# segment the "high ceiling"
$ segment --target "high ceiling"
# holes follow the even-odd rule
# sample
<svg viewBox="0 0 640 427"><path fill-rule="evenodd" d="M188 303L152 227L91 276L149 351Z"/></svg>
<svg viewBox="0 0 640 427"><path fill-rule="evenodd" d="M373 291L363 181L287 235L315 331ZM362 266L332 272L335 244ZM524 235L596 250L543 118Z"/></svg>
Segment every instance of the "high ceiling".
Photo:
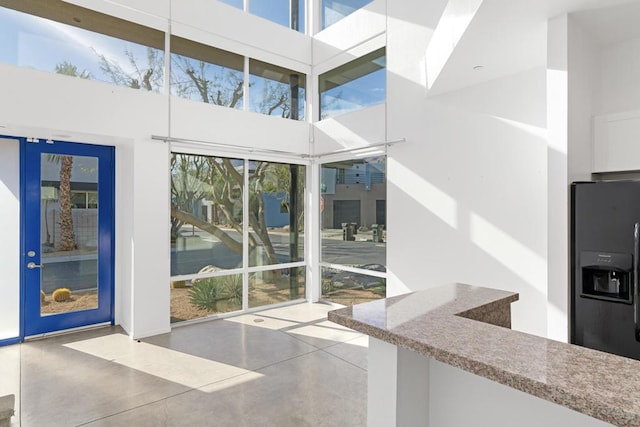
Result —
<svg viewBox="0 0 640 427"><path fill-rule="evenodd" d="M593 42L601 46L640 36L640 0L485 0L481 6L429 92L431 97L440 94L545 65L547 60L546 41L548 19L566 13L593 38Z"/></svg>

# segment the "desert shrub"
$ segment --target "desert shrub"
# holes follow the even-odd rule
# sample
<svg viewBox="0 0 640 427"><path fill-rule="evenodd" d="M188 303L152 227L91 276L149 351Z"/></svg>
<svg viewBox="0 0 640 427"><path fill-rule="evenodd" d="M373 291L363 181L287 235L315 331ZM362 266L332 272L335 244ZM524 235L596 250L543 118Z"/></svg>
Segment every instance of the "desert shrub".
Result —
<svg viewBox="0 0 640 427"><path fill-rule="evenodd" d="M223 299L228 299L232 304L237 305L242 304L243 291L243 287L242 276L238 274L220 277L222 283L223 291Z"/></svg>
<svg viewBox="0 0 640 427"><path fill-rule="evenodd" d="M57 302L63 302L69 300L71 297L71 291L67 288L59 288L55 290L54 291L52 295L53 300Z"/></svg>
<svg viewBox="0 0 640 427"><path fill-rule="evenodd" d="M223 298L223 288L219 278L213 277L212 278L202 279L192 286L189 292L190 301L195 307L206 310L213 311L217 310L217 302Z"/></svg>
<svg viewBox="0 0 640 427"><path fill-rule="evenodd" d="M326 280L326 279L322 281L322 295L327 295L331 293L336 289L332 280Z"/></svg>
<svg viewBox="0 0 640 427"><path fill-rule="evenodd" d="M368 289L375 294L376 294L382 297L386 297L386 287L385 283L377 283L373 286Z"/></svg>

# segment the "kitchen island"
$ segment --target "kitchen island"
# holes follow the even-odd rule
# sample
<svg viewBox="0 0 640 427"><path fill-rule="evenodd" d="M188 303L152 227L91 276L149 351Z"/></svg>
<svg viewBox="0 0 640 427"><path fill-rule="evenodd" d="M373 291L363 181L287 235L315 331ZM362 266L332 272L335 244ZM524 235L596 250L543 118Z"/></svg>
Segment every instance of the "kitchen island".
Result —
<svg viewBox="0 0 640 427"><path fill-rule="evenodd" d="M460 284L452 284L331 311L327 317L332 321L370 336L369 355L368 426L450 425L533 426L539 425L552 426L640 426L640 361L617 356L516 331L510 330L510 305L519 299L516 293Z"/></svg>

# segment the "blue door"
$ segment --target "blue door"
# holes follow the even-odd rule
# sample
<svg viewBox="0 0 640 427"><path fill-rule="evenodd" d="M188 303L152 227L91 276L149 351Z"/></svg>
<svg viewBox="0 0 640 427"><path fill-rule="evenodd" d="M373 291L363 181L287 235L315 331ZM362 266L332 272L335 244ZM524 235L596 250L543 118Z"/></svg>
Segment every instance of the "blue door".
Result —
<svg viewBox="0 0 640 427"><path fill-rule="evenodd" d="M114 195L114 147L32 139L24 139L23 143L23 246L22 257L24 285L24 335L29 336L113 321Z"/></svg>

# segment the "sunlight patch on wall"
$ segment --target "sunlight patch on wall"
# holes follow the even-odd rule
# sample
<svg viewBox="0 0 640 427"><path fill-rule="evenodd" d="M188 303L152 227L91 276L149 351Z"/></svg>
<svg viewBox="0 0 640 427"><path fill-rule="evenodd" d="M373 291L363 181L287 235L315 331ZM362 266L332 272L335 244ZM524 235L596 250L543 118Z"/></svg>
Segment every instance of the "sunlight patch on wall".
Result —
<svg viewBox="0 0 640 427"><path fill-rule="evenodd" d="M426 66L428 88L430 89L434 84L477 12L484 0L450 0L435 30L426 50Z"/></svg>
<svg viewBox="0 0 640 427"><path fill-rule="evenodd" d="M329 151L341 149L347 149L363 148L368 146L372 143L364 137L360 129L367 129L366 120L367 114L357 114L360 112L354 112L349 117L331 118L314 123L314 132L317 145L322 146L321 151ZM381 142L385 134L381 131L376 132L378 125L374 125L368 124L369 137L375 137L377 132L380 137L373 140L374 143ZM366 111L376 110L376 118L377 113L385 109L376 107L367 108ZM352 129L339 121L345 120L354 128Z"/></svg>
<svg viewBox="0 0 640 427"><path fill-rule="evenodd" d="M539 139L546 144L547 138L548 133L546 128L541 127L528 124L518 121L496 116L491 116L496 120L506 124L514 128L518 129Z"/></svg>
<svg viewBox="0 0 640 427"><path fill-rule="evenodd" d="M470 223L470 240L477 245L497 261L544 295L547 293L546 287L547 261L524 244L479 215L471 212L469 217Z"/></svg>
<svg viewBox="0 0 640 427"><path fill-rule="evenodd" d="M66 344L65 347L125 366L132 369L178 384L193 388L198 388L216 382L241 375L242 381L250 381L263 376L261 374L245 369L162 347L132 340L128 336L121 334L113 334Z"/></svg>
<svg viewBox="0 0 640 427"><path fill-rule="evenodd" d="M567 71L563 70L556 70L547 68L547 88L553 88L552 91L548 89L547 94L548 97L547 104L553 108L547 112L547 125L550 130L548 140L549 148L557 152L566 156L567 152L567 124L568 120L567 99L568 88L567 75Z"/></svg>
<svg viewBox="0 0 640 427"><path fill-rule="evenodd" d="M457 219L457 204L456 200L402 164L390 158L388 160L388 170L393 172L389 174L388 179L400 189L433 214L452 228L456 230L458 226Z"/></svg>
<svg viewBox="0 0 640 427"><path fill-rule="evenodd" d="M427 88L427 79L424 71L426 68L426 60L424 56L424 43L431 38L434 30L421 25L389 16L388 21L389 32L392 32L393 42L398 44L402 41L402 49L400 54L404 58L414 54L421 58L418 62L402 60L387 60L387 71L394 74L419 86ZM394 59L394 51L390 48L387 53L388 58Z"/></svg>

